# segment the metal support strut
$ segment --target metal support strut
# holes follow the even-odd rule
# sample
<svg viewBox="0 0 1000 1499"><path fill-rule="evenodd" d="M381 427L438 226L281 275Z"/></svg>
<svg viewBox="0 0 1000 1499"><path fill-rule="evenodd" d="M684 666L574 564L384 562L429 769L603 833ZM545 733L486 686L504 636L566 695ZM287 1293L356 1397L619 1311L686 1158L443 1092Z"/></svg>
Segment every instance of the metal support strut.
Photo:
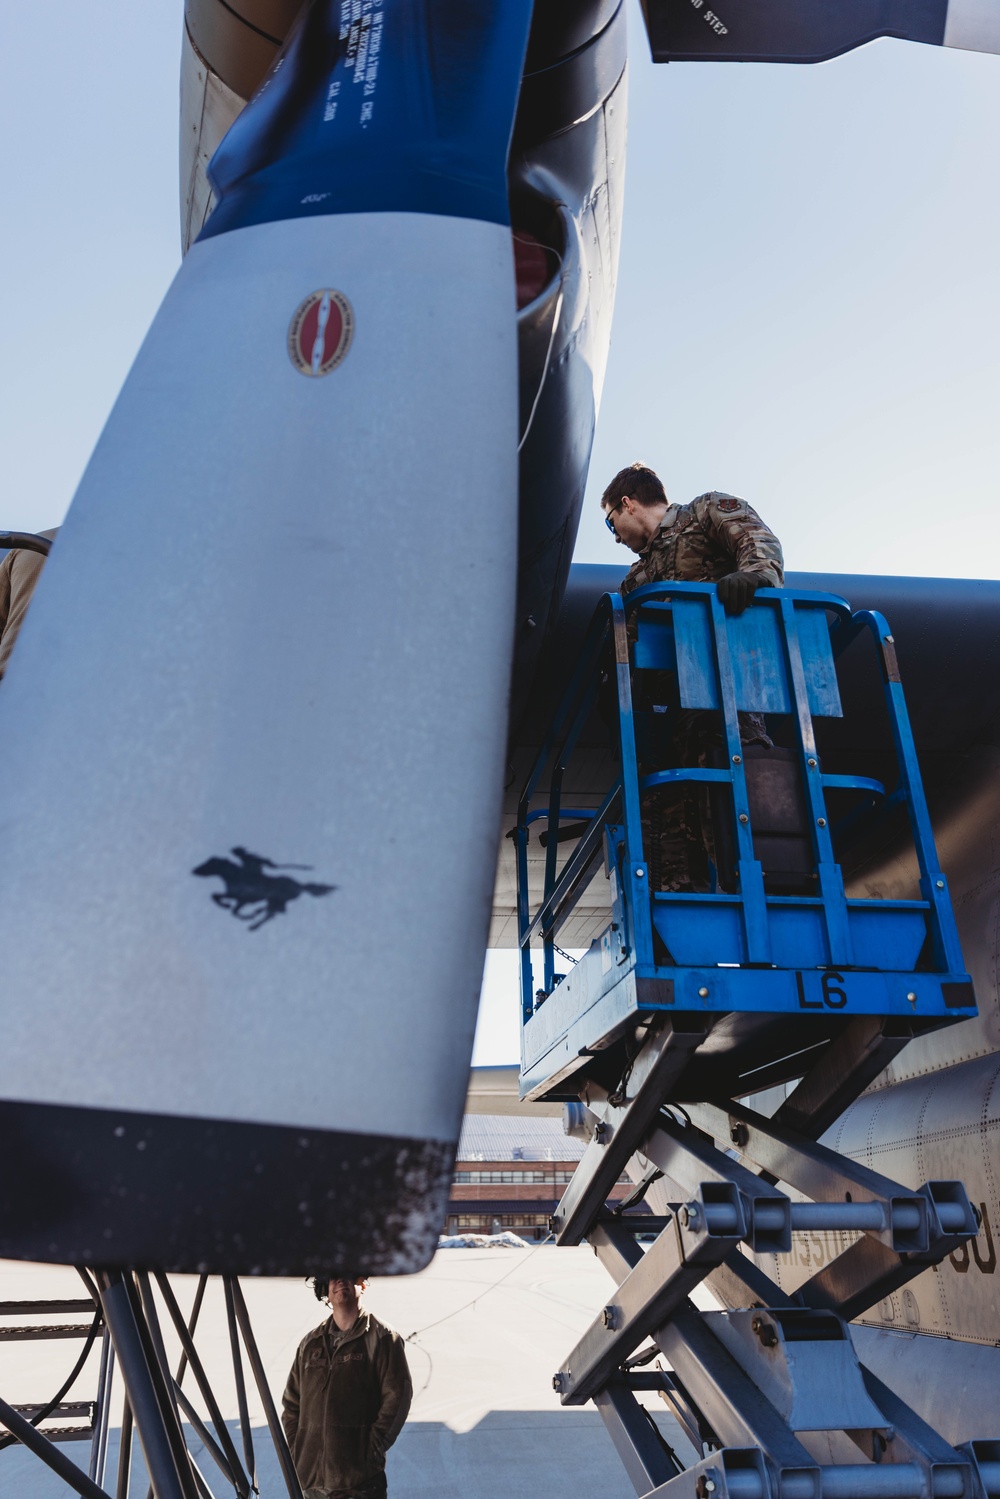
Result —
<svg viewBox="0 0 1000 1499"><path fill-rule="evenodd" d="M186 1323L167 1275L155 1273L161 1304L182 1348L176 1374L171 1374L152 1279L145 1272L80 1271L91 1297L85 1301L0 1303L0 1318L16 1318L13 1326L0 1325L0 1341L46 1337L86 1337L85 1349L55 1398L46 1404L13 1406L0 1398L0 1422L9 1435L0 1436L0 1447L15 1441L29 1449L83 1499L113 1499L106 1485L112 1382L117 1371L124 1387L122 1424L114 1483L114 1499L128 1499L133 1468L133 1430L138 1437L148 1477L148 1499L212 1499L212 1490L189 1450L189 1432L202 1444L235 1499L250 1499L259 1494L243 1363L248 1358L289 1499L303 1499L255 1339L238 1278L226 1277L222 1286L229 1324L244 1462L240 1458L195 1344L195 1335L209 1277L201 1276ZM95 1401L66 1403L63 1399L83 1371L99 1335L101 1353ZM27 1319L38 1313L53 1313L84 1310L94 1315L91 1323L36 1326ZM90 1438L90 1458L87 1472L60 1449L62 1443ZM190 1367L203 1410L181 1386ZM62 1421L68 1415L89 1417L87 1425L44 1425L50 1418Z"/></svg>

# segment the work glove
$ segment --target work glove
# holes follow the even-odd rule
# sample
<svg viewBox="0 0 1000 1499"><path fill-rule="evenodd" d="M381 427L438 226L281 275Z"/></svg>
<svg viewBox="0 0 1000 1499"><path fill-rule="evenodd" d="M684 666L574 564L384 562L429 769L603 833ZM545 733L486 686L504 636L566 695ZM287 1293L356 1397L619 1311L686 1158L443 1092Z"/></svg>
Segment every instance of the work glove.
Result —
<svg viewBox="0 0 1000 1499"><path fill-rule="evenodd" d="M741 614L753 600L756 590L762 581L760 575L746 571L736 571L718 580L717 587L717 595L727 614L734 615Z"/></svg>

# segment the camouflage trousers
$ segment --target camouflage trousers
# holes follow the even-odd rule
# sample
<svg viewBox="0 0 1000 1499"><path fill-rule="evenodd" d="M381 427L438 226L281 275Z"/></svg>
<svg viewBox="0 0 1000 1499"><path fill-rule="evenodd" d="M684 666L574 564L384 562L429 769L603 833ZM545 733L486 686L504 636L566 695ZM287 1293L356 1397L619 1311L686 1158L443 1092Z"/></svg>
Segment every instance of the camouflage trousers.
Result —
<svg viewBox="0 0 1000 1499"><path fill-rule="evenodd" d="M707 892L711 889L710 864L715 862L708 789L704 783L682 783L654 788L641 796L641 825L644 857L649 871L650 889L677 892ZM671 743L671 767L708 767L724 745L720 716L712 711L681 710L676 713ZM761 714L739 713L740 738L743 744L772 745ZM661 768L645 765L640 768L640 776Z"/></svg>

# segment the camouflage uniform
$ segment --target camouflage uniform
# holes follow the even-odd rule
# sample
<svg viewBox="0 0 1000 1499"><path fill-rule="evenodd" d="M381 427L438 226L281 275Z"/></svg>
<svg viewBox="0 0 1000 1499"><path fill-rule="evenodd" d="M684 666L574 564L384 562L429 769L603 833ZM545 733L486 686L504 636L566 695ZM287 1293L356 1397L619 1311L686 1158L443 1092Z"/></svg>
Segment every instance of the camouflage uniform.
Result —
<svg viewBox="0 0 1000 1499"><path fill-rule="evenodd" d="M672 581L713 582L737 570L759 574L762 585L780 587L783 583L783 558L779 541L745 500L714 490L685 505L670 504L657 531L629 571L620 588L623 595L651 582ZM707 795L691 784L658 788L644 795L641 822L645 858L649 867L651 889L708 891L709 863L713 851ZM675 766L705 766L724 741L717 713L679 709L673 676L650 672L654 680L645 685L645 694L669 708L673 723L669 760ZM771 745L762 715L739 713L742 743ZM664 766L642 765L639 774L647 774Z"/></svg>

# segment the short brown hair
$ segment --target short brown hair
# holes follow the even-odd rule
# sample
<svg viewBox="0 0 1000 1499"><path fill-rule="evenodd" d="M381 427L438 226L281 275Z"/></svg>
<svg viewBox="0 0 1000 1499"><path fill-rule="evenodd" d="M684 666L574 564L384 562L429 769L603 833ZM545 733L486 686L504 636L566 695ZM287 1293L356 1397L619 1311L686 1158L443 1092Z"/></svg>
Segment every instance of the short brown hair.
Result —
<svg viewBox="0 0 1000 1499"><path fill-rule="evenodd" d="M602 509L609 510L615 508L627 495L640 506L647 507L668 503L664 486L655 471L638 461L619 471L606 488L601 499Z"/></svg>

